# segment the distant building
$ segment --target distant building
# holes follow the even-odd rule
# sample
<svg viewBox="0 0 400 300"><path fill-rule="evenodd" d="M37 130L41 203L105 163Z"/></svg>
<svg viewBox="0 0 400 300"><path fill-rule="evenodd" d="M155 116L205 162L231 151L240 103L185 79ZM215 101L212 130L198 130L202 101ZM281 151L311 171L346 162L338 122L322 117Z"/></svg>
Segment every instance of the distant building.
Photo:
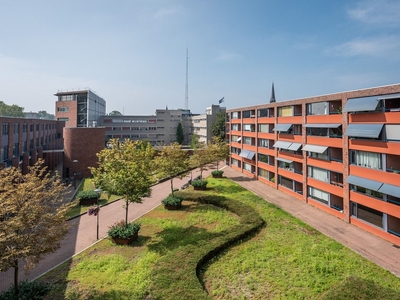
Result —
<svg viewBox="0 0 400 300"><path fill-rule="evenodd" d="M181 123L184 131L184 140L183 144L189 144L193 133L199 134L200 141L211 140L211 125L215 122L216 116L220 111L226 111L218 105L213 105L207 109L206 115L193 115L190 110L180 109L157 109L154 115L141 116L139 115L132 115L112 116L106 115L101 117L100 125L105 127L106 131L106 142L112 139L117 138L121 140L129 139L136 140L148 140L152 145L165 144L169 144L177 141L176 135L178 124Z"/></svg>
<svg viewBox="0 0 400 300"><path fill-rule="evenodd" d="M99 122L101 116L105 115L106 109L106 101L89 89L79 89L77 90L59 91L54 95L58 97L56 103L55 114L56 120L62 121L66 121L66 127L96 127Z"/></svg>

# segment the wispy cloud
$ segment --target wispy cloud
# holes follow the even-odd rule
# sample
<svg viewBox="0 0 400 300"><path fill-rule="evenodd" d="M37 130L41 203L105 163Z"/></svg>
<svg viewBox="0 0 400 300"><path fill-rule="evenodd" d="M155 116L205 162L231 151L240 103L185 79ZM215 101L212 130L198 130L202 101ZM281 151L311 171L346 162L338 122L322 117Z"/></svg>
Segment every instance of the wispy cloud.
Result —
<svg viewBox="0 0 400 300"><path fill-rule="evenodd" d="M366 56L381 57L385 56L394 59L400 59L400 36L396 35L397 36L386 36L374 38L358 39L353 40L337 46L325 50L328 54L336 56L360 56L358 55Z"/></svg>
<svg viewBox="0 0 400 300"><path fill-rule="evenodd" d="M184 8L180 6L170 6L172 7L163 8L158 10L153 16L154 19L160 19L176 15L184 14L185 12Z"/></svg>
<svg viewBox="0 0 400 300"><path fill-rule="evenodd" d="M359 1L355 6L348 9L347 12L348 16L352 19L365 23L377 25L391 26L400 24L400 1L396 0L367 0L365 1Z"/></svg>
<svg viewBox="0 0 400 300"><path fill-rule="evenodd" d="M242 56L236 53L228 52L224 51L219 54L216 59L218 61L225 61L225 62L238 60L242 58Z"/></svg>

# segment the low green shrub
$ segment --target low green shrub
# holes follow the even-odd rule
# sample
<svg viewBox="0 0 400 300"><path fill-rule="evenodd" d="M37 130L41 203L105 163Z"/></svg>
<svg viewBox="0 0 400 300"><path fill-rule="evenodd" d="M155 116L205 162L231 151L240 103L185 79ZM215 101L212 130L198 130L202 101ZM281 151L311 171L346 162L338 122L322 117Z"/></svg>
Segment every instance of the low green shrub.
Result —
<svg viewBox="0 0 400 300"><path fill-rule="evenodd" d="M211 172L212 176L222 176L224 172L225 171L219 170L215 170Z"/></svg>
<svg viewBox="0 0 400 300"><path fill-rule="evenodd" d="M109 227L108 234L109 237L114 238L125 238L123 239L129 238L135 234L140 230L141 224L137 223L130 223L126 224L124 220L122 220L118 222Z"/></svg>
<svg viewBox="0 0 400 300"><path fill-rule="evenodd" d="M23 281L19 283L19 294L18 296L14 294L14 284L6 291L0 293L0 300L39 300L44 298L44 296L52 289L49 285L42 282L36 281L29 282L27 281Z"/></svg>
<svg viewBox="0 0 400 300"><path fill-rule="evenodd" d="M197 187L201 187L205 188L207 186L208 182L207 180L199 179L195 179L197 180L193 180L191 183L192 186Z"/></svg>
<svg viewBox="0 0 400 300"><path fill-rule="evenodd" d="M99 196L98 195L95 191L90 191L90 190L88 191L80 191L77 196L76 198L84 200L87 199L95 199Z"/></svg>
<svg viewBox="0 0 400 300"><path fill-rule="evenodd" d="M177 196L170 194L168 197L162 200L162 204L164 205L177 206L181 205L183 198L179 196Z"/></svg>

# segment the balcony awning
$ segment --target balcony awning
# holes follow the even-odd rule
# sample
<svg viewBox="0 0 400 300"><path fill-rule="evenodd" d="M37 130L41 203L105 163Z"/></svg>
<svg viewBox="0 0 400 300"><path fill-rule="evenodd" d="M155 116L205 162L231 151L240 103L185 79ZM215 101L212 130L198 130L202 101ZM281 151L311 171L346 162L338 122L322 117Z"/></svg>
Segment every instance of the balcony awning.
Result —
<svg viewBox="0 0 400 300"><path fill-rule="evenodd" d="M274 127L273 131L281 131L285 132L289 130L292 126L294 124L276 124L275 129Z"/></svg>
<svg viewBox="0 0 400 300"><path fill-rule="evenodd" d="M254 156L255 156L255 152L249 150L243 149L240 154L239 156L240 156L247 159L253 160Z"/></svg>
<svg viewBox="0 0 400 300"><path fill-rule="evenodd" d="M384 183L381 187L380 186L379 192L396 197L400 197L400 187Z"/></svg>
<svg viewBox="0 0 400 300"><path fill-rule="evenodd" d="M383 183L376 181L371 180L360 177L355 176L353 175L349 175L346 180L348 183L366 188L371 190L378 191L380 191L379 190L383 184Z"/></svg>
<svg viewBox="0 0 400 300"><path fill-rule="evenodd" d="M281 141L277 141L273 146L274 148L278 148L287 149L291 146L292 143L291 142Z"/></svg>
<svg viewBox="0 0 400 300"><path fill-rule="evenodd" d="M386 140L395 140L399 141L400 139L400 125L385 125L386 136Z"/></svg>
<svg viewBox="0 0 400 300"><path fill-rule="evenodd" d="M308 128L337 128L341 126L341 124L305 124L305 127Z"/></svg>
<svg viewBox="0 0 400 300"><path fill-rule="evenodd" d="M326 151L328 147L324 146L321 146L308 144L304 146L302 150L321 154L325 152Z"/></svg>
<svg viewBox="0 0 400 300"><path fill-rule="evenodd" d="M345 135L351 137L357 137L374 138L378 138L382 130L383 126L383 124L349 124L346 130Z"/></svg>
<svg viewBox="0 0 400 300"><path fill-rule="evenodd" d="M387 99L395 99L400 98L400 93L396 93L398 94L390 94L381 96L377 98L378 100Z"/></svg>
<svg viewBox="0 0 400 300"><path fill-rule="evenodd" d="M301 143L293 143L289 146L288 150L298 151L299 149L302 145Z"/></svg>
<svg viewBox="0 0 400 300"><path fill-rule="evenodd" d="M292 163L293 161L287 159L276 157L276 160L288 163Z"/></svg>
<svg viewBox="0 0 400 300"><path fill-rule="evenodd" d="M368 111L375 111L379 103L379 99L376 97L364 97L362 98L356 98L348 99L348 100L343 110L345 112L349 112Z"/></svg>

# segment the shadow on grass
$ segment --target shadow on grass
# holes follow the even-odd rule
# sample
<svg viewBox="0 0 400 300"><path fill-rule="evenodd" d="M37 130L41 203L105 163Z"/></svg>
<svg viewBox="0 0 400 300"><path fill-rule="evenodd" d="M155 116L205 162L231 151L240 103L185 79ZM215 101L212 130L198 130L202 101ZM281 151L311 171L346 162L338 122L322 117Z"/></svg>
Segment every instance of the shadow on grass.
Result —
<svg viewBox="0 0 400 300"><path fill-rule="evenodd" d="M233 181L243 182L248 181L258 181L254 178L253 178L242 176L238 176L236 177L232 177L228 178L231 179Z"/></svg>
<svg viewBox="0 0 400 300"><path fill-rule="evenodd" d="M394 290L387 287L385 287L374 281L361 278L353 276L349 276L341 282L333 287L329 290L321 295L319 299L324 300L345 300L350 299L355 300L370 299L391 300L400 299L400 295Z"/></svg>

